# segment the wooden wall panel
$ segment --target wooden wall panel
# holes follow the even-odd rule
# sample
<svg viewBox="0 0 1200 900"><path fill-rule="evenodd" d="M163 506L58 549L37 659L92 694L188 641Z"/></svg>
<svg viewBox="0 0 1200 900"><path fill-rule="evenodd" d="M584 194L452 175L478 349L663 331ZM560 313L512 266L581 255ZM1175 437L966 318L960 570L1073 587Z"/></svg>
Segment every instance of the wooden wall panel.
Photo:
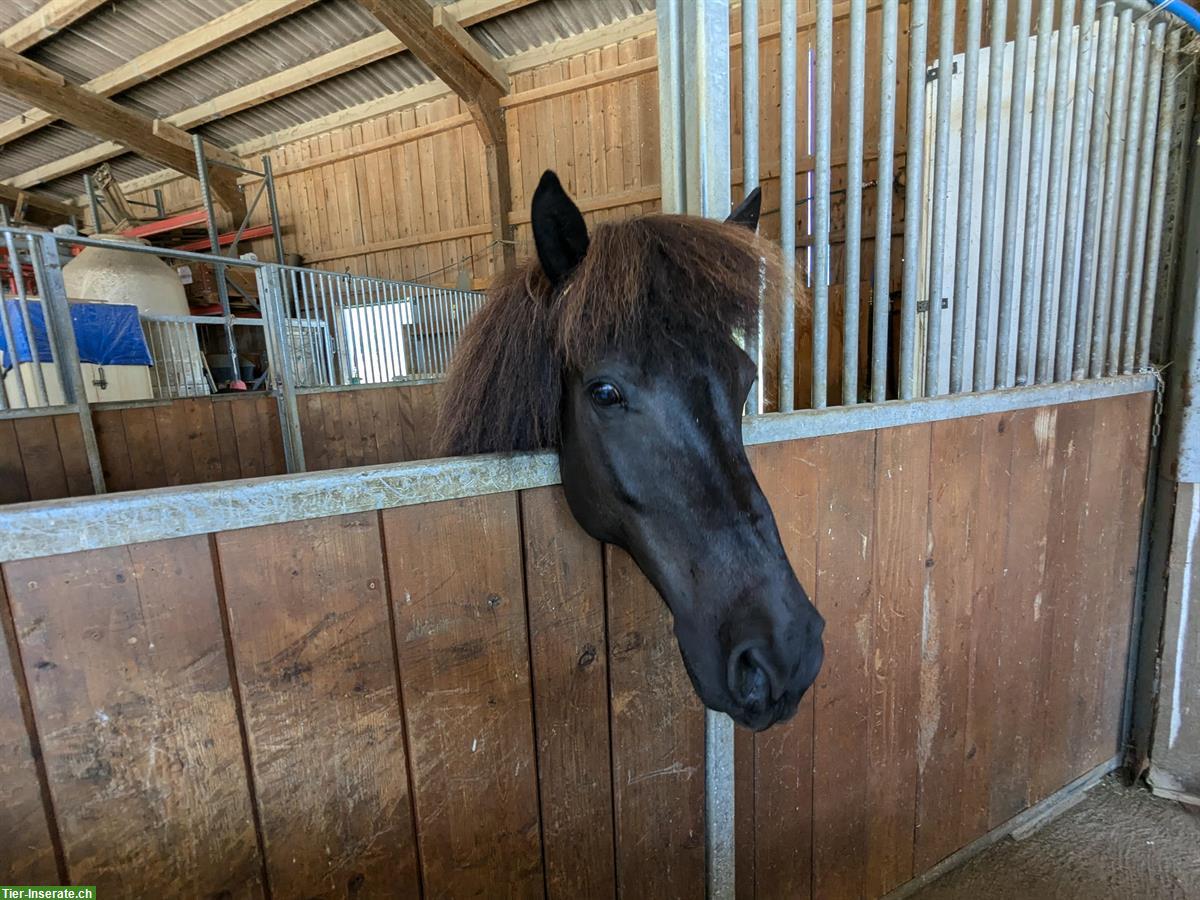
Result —
<svg viewBox="0 0 1200 900"><path fill-rule="evenodd" d="M25 680L3 583L0 579L0 725L0 793L5 798L0 810L0 845L6 849L0 856L0 883L15 885L48 884L58 883L60 878L38 771L27 725L31 720L25 693Z"/></svg>
<svg viewBox="0 0 1200 900"><path fill-rule="evenodd" d="M602 547L584 533L571 515L561 488L549 487L521 492L521 503L541 808L543 852L550 898L613 897L615 887L608 687L608 648L605 625Z"/></svg>
<svg viewBox="0 0 1200 900"><path fill-rule="evenodd" d="M162 895L261 897L261 871L208 540L201 536L6 564L5 578L69 875L74 883L97 885L106 895L133 898Z"/></svg>
<svg viewBox="0 0 1200 900"><path fill-rule="evenodd" d="M690 683L675 640L668 608L626 553L607 545L605 550L612 717L612 741L618 889L621 896L684 898L703 896L705 888L704 805L704 713Z"/></svg>
<svg viewBox="0 0 1200 900"><path fill-rule="evenodd" d="M513 494L497 494L383 511L383 523L414 787L424 888L430 897L534 897L544 892L533 734L531 682L517 497Z"/></svg>
<svg viewBox="0 0 1200 900"><path fill-rule="evenodd" d="M668 611L630 559L618 550L600 549L571 520L558 487L5 565L16 643L71 878L112 883L118 867L151 858L137 875L151 887L168 878L220 881L233 896L255 895L265 869L275 896L388 895L413 890L419 876L427 896L696 896L703 892L703 715L680 660ZM1151 394L749 448L790 560L828 622L826 667L792 721L755 736L739 730L737 848L739 898L881 896L1117 753ZM30 728L17 711L0 720L0 789L37 813L44 792L30 753ZM360 419L391 392L347 392ZM48 866L54 854L36 834L22 866ZM184 739L199 732L223 735L212 747ZM0 704L15 709L0 665ZM228 645L220 621L220 596L228 605Z"/></svg>
<svg viewBox="0 0 1200 900"><path fill-rule="evenodd" d="M275 897L333 896L372 897L412 896L417 890L418 877L401 711L391 640L385 574L377 515L367 513L218 534L216 544L228 610L232 655L235 660L270 885Z"/></svg>

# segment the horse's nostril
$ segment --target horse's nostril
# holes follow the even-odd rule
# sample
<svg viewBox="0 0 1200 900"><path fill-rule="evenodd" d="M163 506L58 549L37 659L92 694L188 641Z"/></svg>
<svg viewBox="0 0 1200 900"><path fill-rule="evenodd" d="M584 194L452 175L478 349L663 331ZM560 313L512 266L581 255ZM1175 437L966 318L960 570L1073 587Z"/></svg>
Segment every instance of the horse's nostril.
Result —
<svg viewBox="0 0 1200 900"><path fill-rule="evenodd" d="M763 710L770 703L772 691L769 674L758 658L758 648L752 645L737 648L731 655L729 667L729 687L735 702L747 710Z"/></svg>

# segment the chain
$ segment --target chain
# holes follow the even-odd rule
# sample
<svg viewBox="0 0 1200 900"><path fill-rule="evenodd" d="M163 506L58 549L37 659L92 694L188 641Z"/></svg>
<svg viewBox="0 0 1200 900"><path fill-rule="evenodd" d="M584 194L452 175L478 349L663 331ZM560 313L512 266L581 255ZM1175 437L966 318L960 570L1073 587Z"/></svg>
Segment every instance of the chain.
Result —
<svg viewBox="0 0 1200 900"><path fill-rule="evenodd" d="M1165 380L1163 376L1163 366L1154 366L1150 369L1156 380L1151 437L1151 447L1157 447L1161 431L1161 423L1165 390Z"/></svg>

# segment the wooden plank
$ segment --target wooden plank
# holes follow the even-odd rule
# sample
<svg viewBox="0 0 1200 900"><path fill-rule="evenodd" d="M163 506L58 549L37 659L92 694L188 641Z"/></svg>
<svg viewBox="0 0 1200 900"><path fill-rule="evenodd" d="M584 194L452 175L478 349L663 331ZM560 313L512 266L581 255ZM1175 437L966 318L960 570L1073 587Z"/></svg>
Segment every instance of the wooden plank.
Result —
<svg viewBox="0 0 1200 900"><path fill-rule="evenodd" d="M984 453L995 454L1004 439L1010 445L1009 460L1008 505L1002 516L1008 527L1004 540L1003 568L976 571L980 621L977 629L985 642L978 650L976 664L991 669L993 691L976 699L989 727L990 755L987 796L989 828L998 825L1029 805L1035 760L1032 754L1041 722L1031 711L1038 708L1048 617L1045 612L1054 601L1046 595L1046 566L1055 469L1055 425L1052 410L1030 410L988 419L983 438ZM985 507L993 501L985 472ZM988 517L1000 515L993 507Z"/></svg>
<svg viewBox="0 0 1200 900"><path fill-rule="evenodd" d="M0 845L6 849L0 856L0 883L12 885L62 884L57 866L42 785L31 735L33 722L3 581L0 580L0 723L0 794L5 798L0 807Z"/></svg>
<svg viewBox="0 0 1200 900"><path fill-rule="evenodd" d="M620 896L687 898L705 895L704 805L704 713L685 670L672 629L671 616L665 604L628 555L615 547L605 546L610 667L610 692L618 890Z"/></svg>
<svg viewBox="0 0 1200 900"><path fill-rule="evenodd" d="M1075 777L1072 738L1081 691L1095 674L1090 670L1077 676L1077 635L1088 627L1080 620L1089 587L1088 572L1092 549L1087 542L1088 526L1085 502L1088 493L1090 458L1084 450L1092 437L1096 404L1085 402L1061 406L1043 411L1046 419L1043 429L1054 428L1053 487L1047 553L1042 615L1049 615L1042 652L1041 680L1037 697L1038 705L1031 713L1038 721L1035 748L1034 779L1030 789L1030 801L1035 803Z"/></svg>
<svg viewBox="0 0 1200 900"><path fill-rule="evenodd" d="M135 407L120 410L131 467L134 489L144 489L166 486L169 482L162 448L163 444L159 433L157 407ZM178 438L169 432L165 439L172 442Z"/></svg>
<svg viewBox="0 0 1200 900"><path fill-rule="evenodd" d="M543 889L529 665L517 501L514 493L492 495L386 510L382 514L404 698L425 892L432 896L542 896Z"/></svg>
<svg viewBox="0 0 1200 900"><path fill-rule="evenodd" d="M154 408L154 416L157 425L166 481L168 485L192 484L196 480L182 400L173 400L168 404Z"/></svg>
<svg viewBox="0 0 1200 900"><path fill-rule="evenodd" d="M192 459L194 478L195 483L204 483L221 480L222 474L221 449L217 442L216 424L213 412L213 400L209 397L203 398L189 398L178 401L186 429L187 442Z"/></svg>
<svg viewBox="0 0 1200 900"><path fill-rule="evenodd" d="M341 411L344 455L342 466L349 467L362 466L365 462L363 439L363 424L360 418L358 406L358 391L344 391L338 393L337 397Z"/></svg>
<svg viewBox="0 0 1200 900"><path fill-rule="evenodd" d="M47 500L70 496L53 415L12 419L23 463L30 500Z"/></svg>
<svg viewBox="0 0 1200 900"><path fill-rule="evenodd" d="M53 418L67 483L68 496L86 496L95 493L79 417L75 415L61 415Z"/></svg>
<svg viewBox="0 0 1200 900"><path fill-rule="evenodd" d="M523 491L521 505L540 790L543 852L549 898L612 897L615 891L611 766L609 749L608 650L605 631L604 588L601 545L586 535L572 517L560 487Z"/></svg>
<svg viewBox="0 0 1200 900"><path fill-rule="evenodd" d="M215 438L219 446L221 473L222 480L241 478L241 468L237 450L236 433L234 426L232 407L230 401L213 401L212 407L214 420Z"/></svg>
<svg viewBox="0 0 1200 900"><path fill-rule="evenodd" d="M230 401L232 417L234 426L238 456L240 461L242 477L256 477L267 474L266 461L263 456L260 432L262 427L257 415L257 405L254 398L246 397Z"/></svg>
<svg viewBox="0 0 1200 900"><path fill-rule="evenodd" d="M978 532L981 429L980 419L971 417L932 424L930 541L932 565L923 615L918 736L918 785L914 869L921 872L962 846L964 787L973 758L964 738L972 672L969 657L974 576L974 535Z"/></svg>
<svg viewBox="0 0 1200 900"><path fill-rule="evenodd" d="M111 493L134 489L135 483L121 409L93 410L93 422L96 433L102 469L107 490Z"/></svg>
<svg viewBox="0 0 1200 900"><path fill-rule="evenodd" d="M0 33L0 45L16 52L22 52L49 38L102 5L105 0L48 0L39 8L20 19Z"/></svg>
<svg viewBox="0 0 1200 900"><path fill-rule="evenodd" d="M793 719L754 736L754 808L753 863L756 898L802 899L812 897L814 691L807 692ZM822 459L819 441L780 442L748 448L748 454L761 487L772 508L786 554L802 586L815 593L817 578L818 466Z"/></svg>
<svg viewBox="0 0 1200 900"><path fill-rule="evenodd" d="M208 539L199 536L6 564L5 571L14 618L70 879L115 896L143 897L163 895L261 897L261 872Z"/></svg>
<svg viewBox="0 0 1200 900"><path fill-rule="evenodd" d="M377 516L364 513L218 534L216 544L228 610L231 644L236 665L269 881L273 896L413 896L419 887L406 772L407 767Z"/></svg>
<svg viewBox="0 0 1200 900"><path fill-rule="evenodd" d="M826 620L824 665L814 688L813 789L813 895L820 898L862 896L869 857L869 786L871 731L871 694L875 687L873 675L874 593L872 582L874 544L875 432L863 432L822 438L817 519L817 568L814 601Z"/></svg>
<svg viewBox="0 0 1200 900"><path fill-rule="evenodd" d="M258 420L262 423L261 436L262 442L261 449L265 475L285 474L287 470L283 442L283 434L279 418L278 403L274 396L267 394L259 394L254 397Z"/></svg>
<svg viewBox="0 0 1200 900"><path fill-rule="evenodd" d="M0 503L24 502L30 499L29 491L25 473L24 463L22 459L13 420L0 420Z"/></svg>
<svg viewBox="0 0 1200 900"><path fill-rule="evenodd" d="M879 897L913 877L913 838L916 796L913 788L917 775L917 720L922 612L927 574L931 427L918 425L881 430L876 433L874 552L873 556L870 682L865 808L867 854L863 864L862 894Z"/></svg>

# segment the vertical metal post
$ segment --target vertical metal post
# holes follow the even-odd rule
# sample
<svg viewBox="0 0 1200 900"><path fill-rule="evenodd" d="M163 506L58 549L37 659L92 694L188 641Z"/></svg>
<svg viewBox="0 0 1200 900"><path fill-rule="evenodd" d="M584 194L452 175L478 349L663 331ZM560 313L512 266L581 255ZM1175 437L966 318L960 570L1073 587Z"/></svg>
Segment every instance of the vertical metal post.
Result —
<svg viewBox="0 0 1200 900"><path fill-rule="evenodd" d="M62 266L56 235L47 233L39 237L41 247L35 247L31 239L31 255L48 330L53 341L52 351L55 358L66 402L75 406L79 419L94 492L100 494L107 493L90 406L87 396L69 304L62 273Z"/></svg>
<svg viewBox="0 0 1200 900"><path fill-rule="evenodd" d="M283 303L283 270L277 265L258 268L256 274L269 354L271 358L287 471L293 473L306 471L302 433L296 397L295 373L287 328L288 312Z"/></svg>
<svg viewBox="0 0 1200 900"><path fill-rule="evenodd" d="M886 401L886 387L890 306L890 262L892 238L892 203L894 163L896 74L897 60L898 0L883 0L881 16L880 110L877 180L877 201L874 251L875 257L872 291L872 350L871 401L877 403Z"/></svg>
<svg viewBox="0 0 1200 900"><path fill-rule="evenodd" d="M662 135L663 211L724 218L730 209L730 155L729 0L662 0L657 6L660 88L660 111L667 126ZM734 725L727 715L706 710L705 767L705 829L707 896L712 900L732 900L734 893Z"/></svg>
<svg viewBox="0 0 1200 900"><path fill-rule="evenodd" d="M1159 123L1155 144L1154 176L1149 217L1151 227L1143 275L1143 305L1137 343L1136 367L1140 370L1149 367L1151 339L1156 302L1159 294L1159 264L1164 232L1167 226L1165 218L1166 190L1170 174L1170 154L1173 137L1178 70L1178 57L1181 32L1176 28L1167 38L1166 54L1163 64L1161 99L1157 114Z"/></svg>
<svg viewBox="0 0 1200 900"><path fill-rule="evenodd" d="M948 197L950 142L950 109L952 98L953 74L955 0L941 0L937 76L937 91L929 271L927 289L927 333L924 393L930 397L940 392L940 362L946 216Z"/></svg>
<svg viewBox="0 0 1200 900"><path fill-rule="evenodd" d="M1017 297L1017 256L1020 246L1017 235L1021 194L1025 103L1029 34L1033 0L1018 0L1009 119L1008 150L1008 165L1006 175L1004 221L1001 263L1001 288L996 340L997 347L994 383L997 388L1011 387L1010 364L1013 320Z"/></svg>
<svg viewBox="0 0 1200 900"><path fill-rule="evenodd" d="M907 134L903 276L901 307L901 324L899 386L899 399L910 399L914 397L916 382L915 336L918 298L917 291L920 265L919 252L921 246L924 192L925 90L928 11L928 0L912 0L910 12Z"/></svg>
<svg viewBox="0 0 1200 900"><path fill-rule="evenodd" d="M1039 320L1037 307L1040 276L1039 264L1043 264L1042 167L1047 115L1047 86L1050 64L1050 47L1053 37L1055 0L1041 0L1038 23L1025 212L1025 220L1020 283L1015 383L1019 385L1030 384L1036 377L1036 367L1033 342L1035 325ZM1049 309L1051 297L1041 296L1041 303ZM1057 182L1058 171L1052 168L1049 178ZM1067 42L1066 32L1060 34L1060 40ZM1066 12L1074 3L1063 5Z"/></svg>
<svg viewBox="0 0 1200 900"><path fill-rule="evenodd" d="M1095 0L1083 0L1081 6L1073 109L1068 106L1067 98L1070 64L1072 4L1063 4L1059 29L1050 164L1050 184L1048 201L1046 241L1041 283L1042 304L1038 335L1038 356L1035 376L1038 383L1046 383L1057 377L1064 381L1069 373L1069 365L1064 366L1064 355L1070 352L1070 335L1073 316L1073 293L1060 290L1057 299L1057 328L1053 353L1050 345L1052 305L1044 299L1052 296L1057 274L1056 265L1061 253L1061 274L1075 271L1076 229L1082 182L1083 157L1090 92L1088 88ZM1063 185L1059 175L1062 165L1068 118L1070 120L1069 157L1066 181L1066 207L1062 244L1058 244L1059 222ZM1072 273L1071 292L1075 287Z"/></svg>
<svg viewBox="0 0 1200 900"><path fill-rule="evenodd" d="M193 145L206 220L211 252L215 256L221 255L215 212L209 181L203 138L198 134L193 134ZM232 316L223 264L215 263L218 295L224 321L227 351L230 358L234 382L240 381L240 368L232 322Z"/></svg>
<svg viewBox="0 0 1200 900"><path fill-rule="evenodd" d="M747 195L759 186L760 128L759 77L758 0L743 0L741 7L742 58L743 164L743 194ZM753 386L749 405L755 415L764 412L765 339L764 330L765 320L761 287L755 337L747 343L746 350L755 363L758 375Z"/></svg>
<svg viewBox="0 0 1200 900"><path fill-rule="evenodd" d="M8 377L13 379L16 392L16 408L27 408L31 405L28 400L20 365L16 350L15 333L10 316L9 306L5 297L0 296L0 331L3 335L7 351L7 355L11 357L11 371ZM15 267L17 277L20 277L19 267ZM32 340L33 335L29 334L26 338Z"/></svg>
<svg viewBox="0 0 1200 900"><path fill-rule="evenodd" d="M780 105L781 127L780 166L780 236L782 256L782 285L779 354L779 388L778 411L787 412L795 409L794 367L795 363L796 249L796 160L797 50L797 17L796 0L780 0L781 35L780 40Z"/></svg>
<svg viewBox="0 0 1200 900"><path fill-rule="evenodd" d="M849 82L849 116L847 146L847 178L844 311L842 351L842 402L846 405L856 404L858 399L859 335L862 234L861 233L866 67L866 0L851 0L850 15Z"/></svg>
<svg viewBox="0 0 1200 900"><path fill-rule="evenodd" d="M1107 164L1107 133L1110 94L1112 89L1115 36L1114 5L1106 3L1099 10L1100 27L1097 45L1094 96L1090 116L1090 149L1087 160L1087 183L1082 215L1082 245L1080 250L1073 345L1070 358L1071 379L1081 379L1087 371L1095 293L1097 237ZM1074 283L1067 280L1071 268L1065 267L1061 286L1068 291L1075 291ZM1069 302L1070 294L1064 292L1059 302Z"/></svg>
<svg viewBox="0 0 1200 900"><path fill-rule="evenodd" d="M962 124L960 151L955 272L952 301L952 315L949 384L949 392L954 393L962 392L965 345L966 341L967 297L970 268L974 190L974 177L979 59L983 4L980 0L968 2L964 62Z"/></svg>
<svg viewBox="0 0 1200 900"><path fill-rule="evenodd" d="M93 233L97 234L102 232L102 227L100 215L100 208L93 181L90 174L86 173L83 176L83 181L87 197L92 218Z"/></svg>
<svg viewBox="0 0 1200 900"><path fill-rule="evenodd" d="M29 345L34 388L39 406L50 406L42 365L42 361L31 317L25 283L12 231L5 231L4 240L16 289L18 307L23 329ZM0 282L0 304L6 303L6 292ZM13 371L19 381L23 380L15 359ZM45 317L45 309L43 305L43 317Z"/></svg>
<svg viewBox="0 0 1200 900"><path fill-rule="evenodd" d="M997 228L998 185L1001 162L1000 151L1001 119L1003 100L1004 49L1006 42L1007 0L995 0L991 8L989 36L988 97L987 102L979 265L976 304L975 339L972 388L977 392L989 389L994 367L988 364L991 326L995 240Z"/></svg>
<svg viewBox="0 0 1200 900"><path fill-rule="evenodd" d="M1113 291L1113 281L1124 156L1122 152L1126 137L1125 131L1131 85L1129 67L1133 41L1132 10L1126 9L1121 12L1119 18L1117 50L1114 72L1114 89L1108 139L1108 164L1105 179L1101 219L1096 298L1093 319L1091 349L1088 370L1091 377L1098 377L1104 373Z"/></svg>
<svg viewBox="0 0 1200 900"><path fill-rule="evenodd" d="M830 225L832 69L833 42L832 33L832 0L816 0L815 65L815 171L813 194L812 359L812 407L819 409L827 406L830 257L829 235Z"/></svg>
<svg viewBox="0 0 1200 900"><path fill-rule="evenodd" d="M268 202L268 208L273 232L272 236L277 262L281 264L285 263L284 251L271 158L267 153L261 157Z"/></svg>
<svg viewBox="0 0 1200 900"><path fill-rule="evenodd" d="M1138 160L1142 137L1142 120L1145 94L1149 44L1149 27L1144 19L1140 19L1134 28L1134 49L1130 81L1126 131L1123 150L1120 199L1112 291L1112 302L1104 374L1113 375L1119 370L1126 306L1131 294L1130 263L1134 207L1139 206L1144 210L1148 197L1136 198Z"/></svg>

